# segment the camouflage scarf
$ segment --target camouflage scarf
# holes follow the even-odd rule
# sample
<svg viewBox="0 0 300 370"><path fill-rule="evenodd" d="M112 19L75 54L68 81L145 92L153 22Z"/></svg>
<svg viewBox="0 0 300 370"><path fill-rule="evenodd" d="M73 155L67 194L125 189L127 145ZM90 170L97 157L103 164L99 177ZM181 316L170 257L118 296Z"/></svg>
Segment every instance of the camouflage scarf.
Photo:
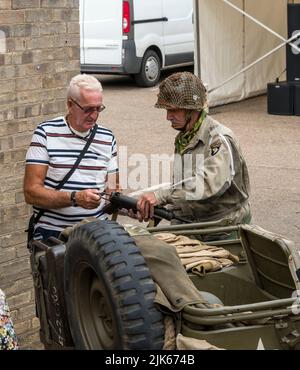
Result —
<svg viewBox="0 0 300 370"><path fill-rule="evenodd" d="M207 111L203 110L198 121L195 123L192 129L186 132L179 133L176 138L175 143L175 149L176 153L182 154L185 149L190 142L194 137L200 128L202 123L206 116L206 112Z"/></svg>

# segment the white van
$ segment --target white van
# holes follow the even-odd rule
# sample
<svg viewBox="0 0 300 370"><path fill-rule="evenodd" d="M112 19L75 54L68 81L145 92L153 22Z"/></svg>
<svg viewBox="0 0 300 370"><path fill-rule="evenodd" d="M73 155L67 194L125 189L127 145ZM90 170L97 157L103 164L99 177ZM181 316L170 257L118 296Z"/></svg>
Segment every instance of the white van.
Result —
<svg viewBox="0 0 300 370"><path fill-rule="evenodd" d="M140 86L153 86L158 82L161 69L194 64L193 0L104 0L80 0L80 24L81 46L80 52L81 72L88 73L128 74L134 76L136 83Z"/></svg>

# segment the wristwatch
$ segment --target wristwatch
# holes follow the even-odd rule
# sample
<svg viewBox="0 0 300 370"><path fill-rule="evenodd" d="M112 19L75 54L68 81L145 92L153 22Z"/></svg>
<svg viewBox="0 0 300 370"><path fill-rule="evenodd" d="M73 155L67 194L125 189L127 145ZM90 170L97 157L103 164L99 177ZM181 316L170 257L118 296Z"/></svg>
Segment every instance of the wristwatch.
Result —
<svg viewBox="0 0 300 370"><path fill-rule="evenodd" d="M72 191L71 194L70 198L71 200L71 204L73 207L77 207L78 205L76 199L76 191Z"/></svg>

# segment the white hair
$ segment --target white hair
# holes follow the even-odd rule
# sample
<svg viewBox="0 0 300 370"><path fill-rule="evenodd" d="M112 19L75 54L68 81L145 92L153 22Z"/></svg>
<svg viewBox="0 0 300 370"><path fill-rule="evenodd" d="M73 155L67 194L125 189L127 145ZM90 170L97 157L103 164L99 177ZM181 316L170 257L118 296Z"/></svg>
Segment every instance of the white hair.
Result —
<svg viewBox="0 0 300 370"><path fill-rule="evenodd" d="M67 92L67 98L71 98L79 100L80 98L80 89L84 89L101 92L103 91L102 85L101 84L94 76L86 74L78 74L71 79Z"/></svg>

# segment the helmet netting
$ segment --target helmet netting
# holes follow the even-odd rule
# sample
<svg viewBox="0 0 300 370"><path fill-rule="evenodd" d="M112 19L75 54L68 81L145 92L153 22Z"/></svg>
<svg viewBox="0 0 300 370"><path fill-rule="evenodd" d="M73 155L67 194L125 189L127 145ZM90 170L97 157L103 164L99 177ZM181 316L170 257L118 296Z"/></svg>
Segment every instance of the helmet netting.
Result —
<svg viewBox="0 0 300 370"><path fill-rule="evenodd" d="M201 80L190 72L179 72L174 74L173 74L167 78L160 84L159 89L158 99L155 107L159 108L172 109L185 109L201 111L206 105L206 90Z"/></svg>

